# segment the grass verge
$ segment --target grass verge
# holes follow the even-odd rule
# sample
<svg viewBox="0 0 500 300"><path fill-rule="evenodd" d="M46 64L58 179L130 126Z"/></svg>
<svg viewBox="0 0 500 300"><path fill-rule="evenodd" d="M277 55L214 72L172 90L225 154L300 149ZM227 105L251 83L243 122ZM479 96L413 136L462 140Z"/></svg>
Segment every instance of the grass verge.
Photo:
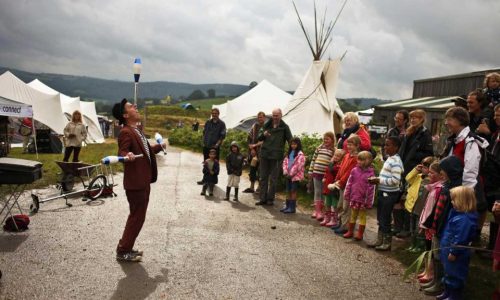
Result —
<svg viewBox="0 0 500 300"><path fill-rule="evenodd" d="M25 186L25 190L37 189L46 187L57 183L60 176L61 170L55 162L63 160L63 154L53 153L39 153L37 158L36 154L23 154L21 148L13 148L7 157L38 161L43 164L43 171L42 178L32 183ZM97 164L104 157L110 155L116 155L118 149L116 141L112 139L108 139L104 144L91 144L82 148L79 158L82 161L91 164ZM0 186L0 196L3 197L10 191L9 187L4 185L5 186ZM115 172L123 172L123 167L121 164L117 164L112 167Z"/></svg>

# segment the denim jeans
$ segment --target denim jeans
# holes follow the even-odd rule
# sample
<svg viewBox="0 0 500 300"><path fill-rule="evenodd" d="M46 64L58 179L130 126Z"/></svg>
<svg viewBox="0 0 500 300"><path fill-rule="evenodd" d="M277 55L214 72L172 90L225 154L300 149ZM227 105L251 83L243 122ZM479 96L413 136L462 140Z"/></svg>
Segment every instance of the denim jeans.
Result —
<svg viewBox="0 0 500 300"><path fill-rule="evenodd" d="M377 193L378 198L377 211L377 217L379 229L382 233L387 234L391 233L391 217L394 205L399 201L400 193L399 191L395 192L385 192L379 190Z"/></svg>

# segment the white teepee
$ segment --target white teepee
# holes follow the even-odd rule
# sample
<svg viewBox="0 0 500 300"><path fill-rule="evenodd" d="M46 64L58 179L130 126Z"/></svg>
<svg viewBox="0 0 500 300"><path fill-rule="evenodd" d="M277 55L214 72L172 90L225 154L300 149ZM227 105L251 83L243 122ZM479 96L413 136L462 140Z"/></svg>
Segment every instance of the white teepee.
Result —
<svg viewBox="0 0 500 300"><path fill-rule="evenodd" d="M334 60L314 61L306 73L283 113L283 119L289 126L294 135L299 135L303 133L310 134L323 134L324 132L331 131L337 133L341 131L341 121L343 117L343 113L338 104L336 97L336 92L340 66L340 59ZM322 82L323 77L324 85Z"/></svg>
<svg viewBox="0 0 500 300"><path fill-rule="evenodd" d="M311 40L310 36L305 28L294 1L293 3L300 26L304 34L309 47L313 56L313 62L295 92L289 104L284 111L283 119L289 126L294 135L299 135L303 133L310 134L322 134L327 131L340 132L343 113L339 106L336 98L336 94L341 58L333 60L320 60L333 39L329 38L339 17L348 0L345 0L335 20L327 23L326 18L326 11L321 20L317 19L316 5L314 5L314 35L315 41Z"/></svg>

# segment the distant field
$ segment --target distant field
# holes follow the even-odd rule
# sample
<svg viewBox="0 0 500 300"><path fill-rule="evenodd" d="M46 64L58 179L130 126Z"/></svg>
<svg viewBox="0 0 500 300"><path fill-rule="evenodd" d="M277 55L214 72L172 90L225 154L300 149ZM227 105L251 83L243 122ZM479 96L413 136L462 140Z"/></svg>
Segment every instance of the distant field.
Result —
<svg viewBox="0 0 500 300"><path fill-rule="evenodd" d="M205 99L192 100L188 100L177 103L176 105L181 105L187 103L191 103L193 106L202 110L208 110L212 108L212 105L217 105L222 104L228 101L233 99L234 98L226 97L221 97L217 98Z"/></svg>

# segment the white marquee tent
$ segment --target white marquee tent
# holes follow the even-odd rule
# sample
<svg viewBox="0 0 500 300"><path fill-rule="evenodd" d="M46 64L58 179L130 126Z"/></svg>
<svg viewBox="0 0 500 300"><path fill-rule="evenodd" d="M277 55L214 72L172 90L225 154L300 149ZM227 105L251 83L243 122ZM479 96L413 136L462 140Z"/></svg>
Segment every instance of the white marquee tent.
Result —
<svg viewBox="0 0 500 300"><path fill-rule="evenodd" d="M294 94L283 114L283 119L289 126L293 135L299 135L303 133L310 134L322 134L328 131L333 131L335 134L341 132L341 121L343 117L343 113L338 104L336 97L337 84L340 66L340 59L335 60L313 61L313 62ZM320 80L323 73L326 89Z"/></svg>
<svg viewBox="0 0 500 300"><path fill-rule="evenodd" d="M71 119L71 115L75 110L79 110L82 114L84 123L88 129L88 141L92 143L104 143L104 138L100 129L99 123L98 121L94 102L86 102L80 101L80 97L70 97L66 95L62 94L48 86L42 82L36 79L31 82L28 85L44 93L54 95L60 94L60 99L61 107L68 121ZM82 103L92 103L92 108L90 104L86 104L82 105ZM85 106L85 112L83 106Z"/></svg>
<svg viewBox="0 0 500 300"><path fill-rule="evenodd" d="M67 122L62 110L60 103L59 95L51 95L43 93L27 85L21 80L15 76L10 71L6 71L4 74L0 75L0 96L17 102L31 105L33 110L33 118L47 126L58 134L63 134L64 128Z"/></svg>
<svg viewBox="0 0 500 300"><path fill-rule="evenodd" d="M80 101L81 111L87 124L89 124L88 128L89 136L96 143L103 143L104 139L99 123L94 102Z"/></svg>
<svg viewBox="0 0 500 300"><path fill-rule="evenodd" d="M292 96L288 93L282 90L266 80L262 80L259 84L250 90L225 104L225 115L220 118L226 123L226 128L233 128L239 125L241 122L249 117L255 117L258 112L262 111L267 114L271 114L273 108L279 108L284 109L290 100Z"/></svg>
<svg viewBox="0 0 500 300"><path fill-rule="evenodd" d="M76 110L81 110L79 97L75 97L75 98L62 94L48 86L39 80L36 79L27 84L31 87L41 92L52 95L60 94L60 101L62 109L65 114L67 119L70 120L72 113Z"/></svg>

